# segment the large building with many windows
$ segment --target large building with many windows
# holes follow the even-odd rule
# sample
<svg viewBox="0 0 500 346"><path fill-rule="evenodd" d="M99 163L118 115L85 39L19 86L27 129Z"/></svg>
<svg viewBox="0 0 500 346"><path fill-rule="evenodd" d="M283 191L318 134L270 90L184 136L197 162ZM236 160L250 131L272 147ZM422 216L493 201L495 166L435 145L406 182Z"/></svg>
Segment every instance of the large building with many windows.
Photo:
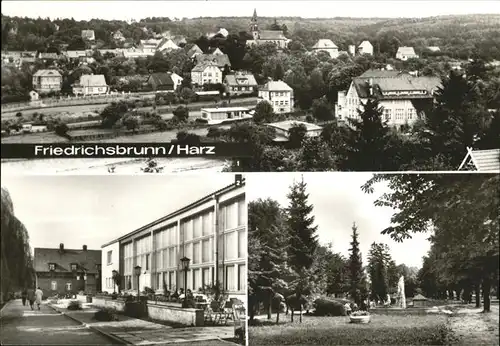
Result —
<svg viewBox="0 0 500 346"><path fill-rule="evenodd" d="M434 93L441 85L440 79L436 77L414 77L408 74L392 70L368 70L362 75L353 79L347 92L343 91L338 93L338 101L335 108L337 118L345 120L350 119L355 119L360 120L359 112L364 109L363 105L370 99L376 99L383 110L383 119L389 126L398 127L406 125L412 125L417 119L425 116L425 114L432 106L434 98Z"/></svg>
<svg viewBox="0 0 500 346"><path fill-rule="evenodd" d="M245 200L245 181L240 175L236 175L235 182L172 213L102 246L102 290L109 293L114 292L113 269L122 275L121 289L137 291L137 284L142 292L146 286L162 293L165 285L171 292L184 287L185 275L187 276L187 289L197 291L205 285L211 285L219 282L230 297L237 297L245 301L246 291L247 212ZM185 273L180 262L184 256L190 259L189 269ZM133 274L136 266L141 266L141 273L138 278Z"/></svg>

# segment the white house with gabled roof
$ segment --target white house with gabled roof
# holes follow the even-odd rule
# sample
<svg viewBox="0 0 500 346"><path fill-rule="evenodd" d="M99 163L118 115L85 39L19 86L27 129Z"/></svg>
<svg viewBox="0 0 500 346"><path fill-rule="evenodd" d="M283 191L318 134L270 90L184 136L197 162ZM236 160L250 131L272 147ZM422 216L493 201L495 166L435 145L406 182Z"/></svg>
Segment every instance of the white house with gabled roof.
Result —
<svg viewBox="0 0 500 346"><path fill-rule="evenodd" d="M280 80L276 81L268 81L265 85L261 87L258 93L260 101L267 101L272 105L274 113L289 113L293 111L293 89L284 82Z"/></svg>
<svg viewBox="0 0 500 346"><path fill-rule="evenodd" d="M330 57L336 59L339 55L339 51L337 46L329 39L319 39L316 43L312 48L313 52L318 52L322 51L327 52L330 56Z"/></svg>

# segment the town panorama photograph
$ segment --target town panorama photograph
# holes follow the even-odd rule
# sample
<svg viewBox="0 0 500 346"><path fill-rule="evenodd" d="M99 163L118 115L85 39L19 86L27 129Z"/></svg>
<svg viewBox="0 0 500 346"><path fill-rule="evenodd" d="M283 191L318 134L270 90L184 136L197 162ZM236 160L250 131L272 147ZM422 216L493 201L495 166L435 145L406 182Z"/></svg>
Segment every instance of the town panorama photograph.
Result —
<svg viewBox="0 0 500 346"><path fill-rule="evenodd" d="M300 1L237 2L217 1L158 1L150 2L106 1L3 1L2 6L2 71L1 144L7 148L11 144L55 145L81 143L111 144L144 143L247 143L249 148L241 157L135 158L67 158L2 160L2 168L9 173L61 173L90 174L199 171L209 172L328 171L500 171L500 7L498 1L392 1L308 1L306 6Z"/></svg>

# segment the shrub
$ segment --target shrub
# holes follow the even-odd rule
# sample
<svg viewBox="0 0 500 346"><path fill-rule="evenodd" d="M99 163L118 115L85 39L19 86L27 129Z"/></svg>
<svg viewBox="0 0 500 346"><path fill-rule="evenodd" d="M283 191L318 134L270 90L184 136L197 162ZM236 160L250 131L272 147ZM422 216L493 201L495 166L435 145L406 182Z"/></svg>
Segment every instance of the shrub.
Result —
<svg viewBox="0 0 500 346"><path fill-rule="evenodd" d="M322 299L315 300L313 305L315 310L315 315L320 316L345 316L346 312L343 304L334 300Z"/></svg>
<svg viewBox="0 0 500 346"><path fill-rule="evenodd" d="M117 321L118 319L117 317L112 310L108 309L104 309L97 311L94 315L94 319L98 321Z"/></svg>
<svg viewBox="0 0 500 346"><path fill-rule="evenodd" d="M196 305L194 299L184 299L182 302L182 308L195 308Z"/></svg>
<svg viewBox="0 0 500 346"><path fill-rule="evenodd" d="M80 310L82 309L82 305L80 301L76 300L73 300L69 302L67 309L70 310Z"/></svg>
<svg viewBox="0 0 500 346"><path fill-rule="evenodd" d="M69 127L64 123L60 123L56 125L55 126L55 133L60 136L65 137L69 136L68 135L67 132L69 131Z"/></svg>

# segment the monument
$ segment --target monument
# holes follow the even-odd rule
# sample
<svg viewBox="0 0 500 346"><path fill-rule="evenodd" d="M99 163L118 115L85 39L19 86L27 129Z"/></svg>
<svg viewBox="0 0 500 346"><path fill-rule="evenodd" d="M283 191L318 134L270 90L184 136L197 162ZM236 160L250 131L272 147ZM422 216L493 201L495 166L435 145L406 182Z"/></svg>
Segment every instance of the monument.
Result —
<svg viewBox="0 0 500 346"><path fill-rule="evenodd" d="M403 309L407 308L406 307L405 291L404 282L404 276L401 276L398 282L398 306Z"/></svg>

